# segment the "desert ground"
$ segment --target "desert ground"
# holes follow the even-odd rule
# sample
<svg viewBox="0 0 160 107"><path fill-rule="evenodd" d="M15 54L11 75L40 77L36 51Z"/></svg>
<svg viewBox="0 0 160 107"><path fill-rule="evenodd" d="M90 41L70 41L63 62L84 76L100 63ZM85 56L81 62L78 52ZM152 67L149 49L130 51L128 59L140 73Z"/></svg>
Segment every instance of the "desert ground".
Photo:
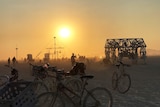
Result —
<svg viewBox="0 0 160 107"><path fill-rule="evenodd" d="M117 68L113 65L106 65L101 62L92 62L88 64L86 64L87 68L86 69L86 74L94 75L96 77L95 78L89 81L89 88L91 88L99 86L106 87L111 93L113 97L113 107L160 107L160 57L156 56L157 57L147 57L146 64L143 64L143 61L139 60L138 59L138 64L132 64L131 61L123 61L126 63L131 64L131 67L126 67L127 74L128 73L131 77L131 86L130 90L126 93L125 94L121 94L117 91L112 89L111 82L113 71ZM31 76L31 67L28 63L24 62L20 62L15 65L15 67L19 72L19 79L23 79L28 81L32 81L34 77ZM71 65L70 61L58 61L56 62L50 62L51 67L52 66L57 66L57 68L63 69L67 71L71 69ZM10 75L10 69L4 66L7 62L8 61L4 62L0 62L0 75ZM36 63L34 62L32 63L41 65L44 63Z"/></svg>

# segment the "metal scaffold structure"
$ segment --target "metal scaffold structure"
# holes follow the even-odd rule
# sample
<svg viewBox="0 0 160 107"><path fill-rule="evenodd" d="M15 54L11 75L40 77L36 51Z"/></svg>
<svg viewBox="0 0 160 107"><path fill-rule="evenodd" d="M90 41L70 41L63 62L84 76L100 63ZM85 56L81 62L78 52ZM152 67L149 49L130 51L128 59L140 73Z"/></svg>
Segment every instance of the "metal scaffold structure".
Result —
<svg viewBox="0 0 160 107"><path fill-rule="evenodd" d="M143 39L144 38L123 38L121 39L107 39L105 45L105 56L106 56L104 60L105 63L110 63L114 64L117 60L121 60L120 61L124 58L122 57L127 57L132 60L132 63L137 63L138 59L138 55L140 55L140 58L143 59L143 60L145 64L146 54L146 45Z"/></svg>

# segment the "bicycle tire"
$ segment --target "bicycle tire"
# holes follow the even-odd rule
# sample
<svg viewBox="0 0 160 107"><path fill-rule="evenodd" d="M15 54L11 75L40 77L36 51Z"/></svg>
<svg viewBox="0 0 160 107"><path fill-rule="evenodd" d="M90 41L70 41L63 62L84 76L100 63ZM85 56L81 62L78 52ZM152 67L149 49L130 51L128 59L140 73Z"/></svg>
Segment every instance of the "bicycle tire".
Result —
<svg viewBox="0 0 160 107"><path fill-rule="evenodd" d="M83 107L112 107L113 99L111 94L109 90L105 88L101 87L97 87L89 91L89 94L88 92L84 99L83 103ZM95 99L93 99L94 96Z"/></svg>
<svg viewBox="0 0 160 107"><path fill-rule="evenodd" d="M118 79L118 75L115 71L112 76L112 88L115 90L117 87Z"/></svg>
<svg viewBox="0 0 160 107"><path fill-rule="evenodd" d="M35 106L36 107L65 107L65 103L64 102L59 95L56 94L58 93L52 92L47 92L40 94L37 98L38 100Z"/></svg>
<svg viewBox="0 0 160 107"><path fill-rule="evenodd" d="M130 89L131 85L131 79L129 74L123 74L118 80L118 85L117 86L118 92L124 94L125 93ZM126 85L126 83L127 83L127 84Z"/></svg>

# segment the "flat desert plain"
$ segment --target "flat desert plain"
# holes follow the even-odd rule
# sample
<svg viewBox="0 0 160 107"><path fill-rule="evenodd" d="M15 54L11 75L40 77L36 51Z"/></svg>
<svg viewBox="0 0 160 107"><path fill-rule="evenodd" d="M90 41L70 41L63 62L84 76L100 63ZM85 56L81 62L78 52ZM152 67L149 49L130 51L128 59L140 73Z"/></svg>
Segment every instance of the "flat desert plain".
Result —
<svg viewBox="0 0 160 107"><path fill-rule="evenodd" d="M105 65L101 62L94 62L87 64L86 65L86 74L92 75L96 76L91 80L89 80L89 84L88 88L93 88L99 86L107 88L111 93L113 98L113 107L160 107L160 57L156 56L152 57L147 57L146 63L145 65L141 59L139 59L137 64L132 64L130 60L124 61L124 63L131 64L131 66L125 68L127 73L131 76L131 86L130 90L126 93L124 94L120 94L117 90L113 90L112 87L112 75L115 69L117 68L113 65ZM23 79L28 81L32 81L34 78L31 74L31 67L28 63L24 62L20 62L15 65L15 67L19 72L19 79ZM71 69L71 65L70 61L57 61L55 62L50 62L50 66L55 66L60 69L65 69L63 70L68 71ZM8 61L4 62L0 62L0 75L10 75L10 69L4 66L7 62ZM33 64L41 65L44 63L37 63L33 62Z"/></svg>

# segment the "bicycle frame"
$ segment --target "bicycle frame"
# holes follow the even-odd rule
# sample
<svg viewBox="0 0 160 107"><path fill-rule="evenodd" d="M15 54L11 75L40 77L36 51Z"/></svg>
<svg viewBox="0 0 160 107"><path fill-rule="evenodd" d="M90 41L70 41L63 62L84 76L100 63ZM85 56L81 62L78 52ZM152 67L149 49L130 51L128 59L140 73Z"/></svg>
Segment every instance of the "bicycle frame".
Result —
<svg viewBox="0 0 160 107"><path fill-rule="evenodd" d="M74 95L75 96L79 98L79 100L78 104L81 105L83 96L84 96L85 91L87 95L88 94L96 101L97 101L95 97L89 92L90 91L86 89L86 85L89 84L87 82L87 78L83 81L82 90L80 93L80 95L78 95L78 94L67 87L61 82L58 83L57 88L56 96L55 100L53 99L54 100L52 104L54 105L54 103L57 97L60 92L64 94L72 103L73 104L75 104L73 105L77 107L76 103L72 100L72 98L64 91L67 91Z"/></svg>
<svg viewBox="0 0 160 107"><path fill-rule="evenodd" d="M116 65L117 69L117 71L113 73L112 80L112 85L113 89L119 88L118 89L119 92L124 94L125 93L128 91L131 85L131 82L130 75L125 72L125 66L129 67L130 65L122 63L121 61L120 63ZM120 88L119 85L120 83L121 85L122 86L121 82L122 84L123 82L123 87L125 88ZM125 81L125 83L128 82L126 83L128 84L124 84L124 82L121 81ZM123 79L127 79L127 81L126 80ZM121 67L123 68L120 68Z"/></svg>
<svg viewBox="0 0 160 107"><path fill-rule="evenodd" d="M52 77L56 79L56 91L53 93L55 93L55 97L51 99L51 101L50 106L54 106L55 103L57 98L60 94L61 97L62 94L76 107L79 105L82 105L82 102L85 94L89 95L90 96L98 103L95 104L99 104L99 100L98 102L97 100L92 94L88 89L87 91L86 85L88 85L87 80L93 78L93 76L81 76L82 85L80 86L82 87L80 91L80 93L78 93L75 91L66 86L63 82L63 78L64 80L63 76L65 76L65 72L62 70L60 70L60 71L55 68L56 67L51 67L50 69L51 71L56 73L56 75L55 76L51 76L47 75L47 77ZM69 95L72 95L77 98L79 99L75 102L73 98L72 100L72 96Z"/></svg>
<svg viewBox="0 0 160 107"><path fill-rule="evenodd" d="M116 65L117 67L117 72L121 71L120 72L120 75L118 75L118 80L120 78L125 74L126 74L125 70L125 66L128 66L129 68L130 65L122 63L123 62L118 62L120 63ZM122 64L122 69L120 69L120 67Z"/></svg>

